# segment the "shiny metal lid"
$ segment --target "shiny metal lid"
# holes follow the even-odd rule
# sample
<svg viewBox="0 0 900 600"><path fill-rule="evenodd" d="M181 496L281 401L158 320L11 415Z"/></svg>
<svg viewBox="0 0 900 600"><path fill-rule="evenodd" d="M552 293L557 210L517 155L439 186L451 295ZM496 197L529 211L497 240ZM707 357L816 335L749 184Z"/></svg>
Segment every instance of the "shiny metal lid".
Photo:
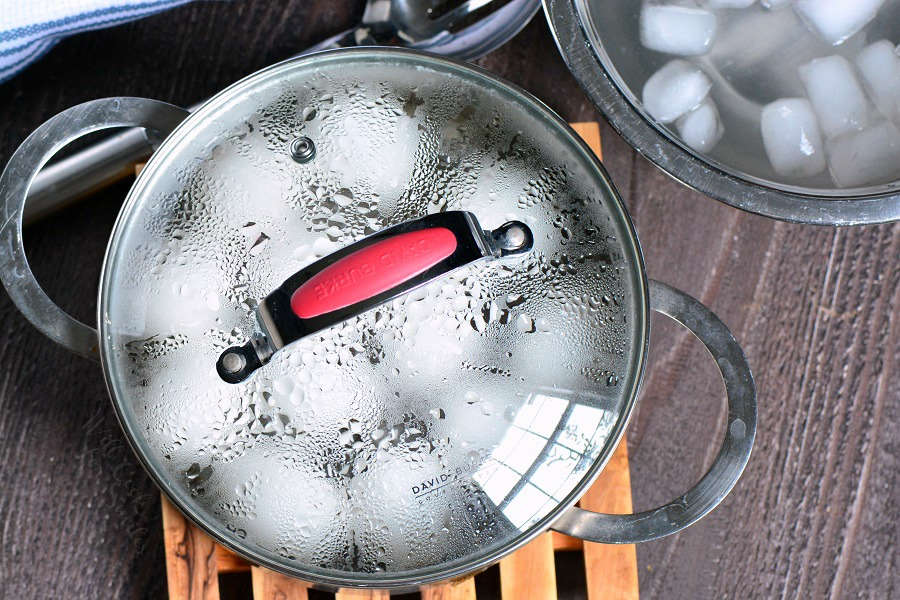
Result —
<svg viewBox="0 0 900 600"><path fill-rule="evenodd" d="M185 513L251 560L309 580L339 585L395 586L437 580L483 566L541 532L584 491L611 453L627 421L639 381L647 334L646 291L639 249L620 201L592 154L552 113L526 94L474 68L407 51L359 48L294 59L257 73L217 95L183 123L165 142L138 179L116 224L101 282L102 356L122 423L151 473ZM486 230L512 220L525 223L534 236L534 249L522 255L472 264L360 314L286 345L242 383L228 384L215 370L223 349L246 342L259 328L258 304L294 273L366 236L428 214L468 210Z"/></svg>

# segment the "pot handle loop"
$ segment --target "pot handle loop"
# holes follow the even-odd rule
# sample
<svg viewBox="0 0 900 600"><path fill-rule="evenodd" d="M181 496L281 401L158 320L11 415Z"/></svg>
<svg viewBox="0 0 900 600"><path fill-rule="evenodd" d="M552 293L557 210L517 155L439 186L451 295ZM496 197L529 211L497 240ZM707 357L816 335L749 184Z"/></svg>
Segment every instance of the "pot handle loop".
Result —
<svg viewBox="0 0 900 600"><path fill-rule="evenodd" d="M160 137L165 137L190 113L186 110L160 101L130 97L119 97L94 100L66 109L39 126L19 147L10 159L0 178L0 194L2 198L2 224L0 228L0 246L3 250L0 259L0 279L14 304L35 327L49 338L77 354L94 359L98 359L98 334L96 329L73 318L51 300L37 282L30 268L25 253L22 230L24 208L32 181L40 170L55 153L72 141L89 133L109 128L139 126Z"/></svg>
<svg viewBox="0 0 900 600"><path fill-rule="evenodd" d="M653 540L675 533L696 522L719 504L737 482L749 459L756 430L757 410L755 386L749 366L741 348L723 322L700 302L684 293L660 282L650 280L650 304L652 309L668 316L689 329L706 347L716 361L725 383L728 408L728 418L726 432L721 448L712 466L699 482L685 494L662 507L639 513L623 515L597 513L573 507L554 523L553 529L565 534L593 542L619 544L631 544Z"/></svg>

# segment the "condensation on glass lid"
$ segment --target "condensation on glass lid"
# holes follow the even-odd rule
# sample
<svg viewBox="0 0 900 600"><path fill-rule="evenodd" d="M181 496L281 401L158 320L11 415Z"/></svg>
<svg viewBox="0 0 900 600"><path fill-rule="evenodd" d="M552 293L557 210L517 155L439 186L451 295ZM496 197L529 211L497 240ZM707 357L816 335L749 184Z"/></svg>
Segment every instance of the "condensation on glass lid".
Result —
<svg viewBox="0 0 900 600"><path fill-rule="evenodd" d="M900 156L900 1L887 0L711 0L695 3L672 0L647 0L629 10L638 22L640 46L637 68L612 56L621 74L640 98L646 111L689 147L725 165L764 179L812 188L857 188L898 182ZM611 54L617 52L614 44L609 45Z"/></svg>
<svg viewBox="0 0 900 600"><path fill-rule="evenodd" d="M112 260L117 277L110 304L115 394L128 399L126 415L158 470L177 483L181 499L234 543L298 568L360 573L402 573L449 563L508 544L551 513L586 477L620 422L637 353L635 283L639 266L623 222L611 216L597 171L564 141L548 135L545 122L497 89L447 71L382 62L348 65L327 62L313 73L309 68L257 82L252 91L215 112L215 127L190 128L153 169ZM522 258L474 264L359 316L286 346L244 384L224 384L214 367L223 349L248 341L257 301L302 267L366 235L427 213L467 209L488 229L510 220L525 221L535 235L534 250ZM315 142L315 158L300 163L291 156L290 143L301 135Z"/></svg>

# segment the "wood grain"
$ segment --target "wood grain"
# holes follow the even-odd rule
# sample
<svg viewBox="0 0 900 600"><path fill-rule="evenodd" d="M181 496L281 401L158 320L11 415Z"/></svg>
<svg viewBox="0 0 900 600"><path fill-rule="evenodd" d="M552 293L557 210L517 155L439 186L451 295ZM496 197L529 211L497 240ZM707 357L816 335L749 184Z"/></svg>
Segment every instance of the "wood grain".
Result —
<svg viewBox="0 0 900 600"><path fill-rule="evenodd" d="M549 600L557 599L556 574L554 558L552 533L544 533L525 546L500 561L501 594L502 600L517 600L521 598L539 598Z"/></svg>
<svg viewBox="0 0 900 600"><path fill-rule="evenodd" d="M639 598L637 559L635 545L610 545L585 542L583 546L588 600L635 600ZM632 513L631 489L627 445L623 439L597 480L578 503L583 509L616 514Z"/></svg>
<svg viewBox="0 0 900 600"><path fill-rule="evenodd" d="M189 522L164 496L162 502L162 516L166 554L165 566L170 600L219 600L218 574L216 567L216 545L212 539Z"/></svg>
<svg viewBox="0 0 900 600"><path fill-rule="evenodd" d="M598 122L594 121L578 122L570 123L573 130L582 138L601 161L603 160L602 146L601 141L600 126Z"/></svg>
<svg viewBox="0 0 900 600"><path fill-rule="evenodd" d="M583 548L583 544L582 540L563 534L556 532L551 532L553 547L555 551L578 551Z"/></svg>
<svg viewBox="0 0 900 600"><path fill-rule="evenodd" d="M467 577L458 580L427 586L421 590L421 600L476 600L476 590L474 577Z"/></svg>
<svg viewBox="0 0 900 600"><path fill-rule="evenodd" d="M250 563L221 545L217 545L216 550L216 558L217 572L222 573L249 572L251 568Z"/></svg>
<svg viewBox="0 0 900 600"><path fill-rule="evenodd" d="M270 570L260 567L251 567L253 600L307 600L309 584L300 580L288 577Z"/></svg>
<svg viewBox="0 0 900 600"><path fill-rule="evenodd" d="M584 554L587 594L588 600L636 600L639 596L639 587L636 549L635 545L606 545L586 542L581 545ZM632 500L627 443L624 437L599 477L579 502L580 506L587 510L617 514L626 514L632 512ZM573 127L602 160L600 125L594 123L572 123Z"/></svg>
<svg viewBox="0 0 900 600"><path fill-rule="evenodd" d="M893 225L836 230L782 224L731 209L679 185L640 157L606 125L601 125L605 165L627 204L639 233L649 274L698 297L720 315L744 347L758 384L760 411L757 444L746 473L729 498L701 522L676 536L637 547L641 598L900 598L900 567L896 541L900 536L900 316L900 227ZM67 353L38 334L0 293L0 546L0 584L5 598L162 598L166 584L158 492L129 450L113 414L99 367ZM351 24L360 16L364 0L243 0L239 2L195 2L123 27L81 34L63 41L23 74L0 85L0 164L37 125L66 107L93 98L120 95L146 96L186 105ZM640 401L627 435L635 509L646 509L677 496L700 477L717 449L724 417L719 376L699 343L678 327L654 317L648 366ZM128 186L120 185L83 205L26 229L25 241L33 269L50 296L88 323L95 318L96 283L108 233ZM512 42L477 63L532 92L570 122L600 119L565 67L540 13ZM560 598L581 598L583 593L560 581Z"/></svg>
<svg viewBox="0 0 900 600"><path fill-rule="evenodd" d="M390 595L388 591L384 590L343 589L339 589L335 595L335 600L389 600Z"/></svg>

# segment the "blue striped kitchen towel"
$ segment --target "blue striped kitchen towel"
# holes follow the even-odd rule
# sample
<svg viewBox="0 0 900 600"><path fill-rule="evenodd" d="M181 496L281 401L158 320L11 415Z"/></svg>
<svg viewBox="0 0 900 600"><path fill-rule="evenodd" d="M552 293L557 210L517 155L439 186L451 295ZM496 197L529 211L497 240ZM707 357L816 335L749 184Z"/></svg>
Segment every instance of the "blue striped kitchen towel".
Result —
<svg viewBox="0 0 900 600"><path fill-rule="evenodd" d="M0 0L0 82L7 80L44 54L63 37L83 31L113 26L186 3L192 0Z"/></svg>

